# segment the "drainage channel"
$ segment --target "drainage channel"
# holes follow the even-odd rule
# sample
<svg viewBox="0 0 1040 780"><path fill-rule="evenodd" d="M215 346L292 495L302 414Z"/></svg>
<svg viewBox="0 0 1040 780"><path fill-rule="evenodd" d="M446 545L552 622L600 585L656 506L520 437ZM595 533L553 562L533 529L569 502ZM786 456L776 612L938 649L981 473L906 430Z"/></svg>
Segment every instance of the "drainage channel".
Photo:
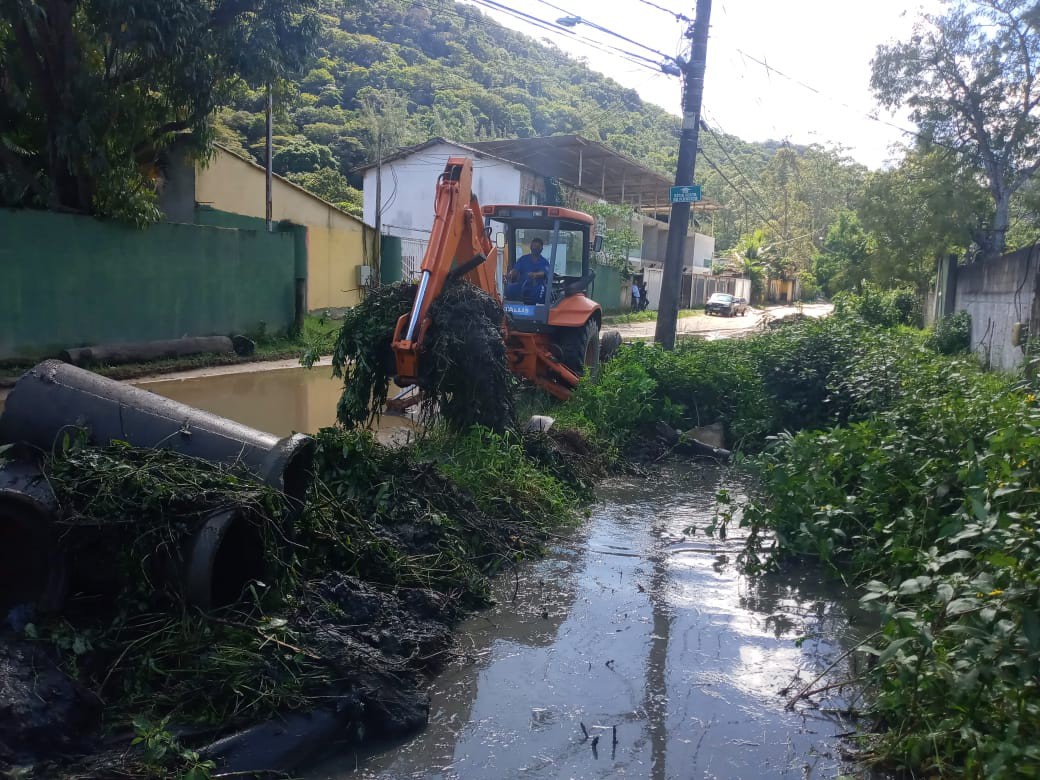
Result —
<svg viewBox="0 0 1040 780"><path fill-rule="evenodd" d="M432 684L430 726L409 741L361 754L346 748L305 775L312 780L350 778L653 778L830 778L851 770L842 760L842 736L856 730L845 714L850 703L836 691L813 707L786 708L788 698L842 657L861 633L850 621L855 609L817 572L759 578L744 577L736 561L745 539L732 527L726 540L703 535L714 514L716 492L723 487L738 497L744 488L733 472L709 465L665 464L651 478L608 480L583 531L544 559L503 575L496 584L497 606L466 621L459 630L460 657ZM840 661L820 685L851 674Z"/></svg>

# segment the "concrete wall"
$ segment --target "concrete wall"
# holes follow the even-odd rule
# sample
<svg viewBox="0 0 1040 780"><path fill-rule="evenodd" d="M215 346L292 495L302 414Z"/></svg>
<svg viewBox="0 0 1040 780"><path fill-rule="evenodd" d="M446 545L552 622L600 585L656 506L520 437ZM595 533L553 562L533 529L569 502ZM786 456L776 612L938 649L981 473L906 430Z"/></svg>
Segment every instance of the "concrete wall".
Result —
<svg viewBox="0 0 1040 780"><path fill-rule="evenodd" d="M382 168L382 230L387 234L401 237L405 245L403 249L405 268L409 265L409 257L416 259L415 268L421 263L421 250L428 238L433 222L434 201L438 179L450 156L474 156L472 152L448 143L440 143L384 164ZM473 189L481 205L520 203L524 183L523 172L507 163L485 158L474 158ZM363 186L364 200L363 213L365 225L374 225L376 213L376 167L366 169Z"/></svg>
<svg viewBox="0 0 1040 780"><path fill-rule="evenodd" d="M971 316L971 346L991 367L1006 370L1013 370L1021 364L1024 350L1011 344L1011 331L1015 323L1027 324L1032 320L1037 283L1036 265L1040 257L1040 244L991 260L978 262L958 267L956 273L955 311L968 311Z"/></svg>
<svg viewBox="0 0 1040 780"><path fill-rule="evenodd" d="M269 332L285 330L294 323L295 233L240 230L184 224L159 223L143 230L87 217L32 211L0 210L0 214L0 265L3 281L0 285L0 358L33 357L67 347L101 343L175 338L186 335L218 335L254 331L262 322Z"/></svg>
<svg viewBox="0 0 1040 780"><path fill-rule="evenodd" d="M280 177L275 177L273 184L272 202L274 220L292 222L307 227L307 310L316 310L354 306L360 301L358 286L358 267L365 263L363 225L360 221ZM221 211L262 219L266 216L265 172L263 168L219 147L210 161L196 170L195 199L198 203Z"/></svg>

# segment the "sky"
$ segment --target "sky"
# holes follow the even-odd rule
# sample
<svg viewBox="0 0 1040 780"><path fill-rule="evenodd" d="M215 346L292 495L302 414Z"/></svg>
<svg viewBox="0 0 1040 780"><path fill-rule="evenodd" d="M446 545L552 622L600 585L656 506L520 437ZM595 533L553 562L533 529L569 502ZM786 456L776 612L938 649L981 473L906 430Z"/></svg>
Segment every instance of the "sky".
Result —
<svg viewBox="0 0 1040 780"><path fill-rule="evenodd" d="M893 114L879 107L870 90L870 62L878 45L907 38L919 12L941 9L940 0L713 0L702 117L716 129L752 141L789 139L793 143L844 147L848 155L875 170L898 157L891 146L909 139L907 134L884 122L909 130L915 129L903 111ZM684 51L683 23L639 0L498 0L501 4L551 22L572 14L671 56ZM676 114L680 113L680 80L639 66L616 55L591 48L566 34L544 31L501 12L481 9L506 26L541 39L546 37L568 53L585 59L591 67L638 91L642 98ZM582 36L657 59L654 54L582 24L572 29ZM655 4L693 17L693 0L653 0Z"/></svg>

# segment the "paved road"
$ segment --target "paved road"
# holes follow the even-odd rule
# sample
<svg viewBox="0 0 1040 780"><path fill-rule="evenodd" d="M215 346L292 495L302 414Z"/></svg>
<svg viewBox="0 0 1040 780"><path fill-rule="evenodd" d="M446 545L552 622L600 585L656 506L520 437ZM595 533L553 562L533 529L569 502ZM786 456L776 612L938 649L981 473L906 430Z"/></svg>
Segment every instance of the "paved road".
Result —
<svg viewBox="0 0 1040 780"><path fill-rule="evenodd" d="M797 312L800 308L793 306L775 306L758 309L749 309L745 316L732 318L702 315L680 318L676 332L680 335L702 335L706 337L724 337L755 329L767 318L780 318ZM618 330L625 340L653 339L657 322L651 321L614 326L606 325L605 330ZM812 317L821 317L829 315L833 310L832 304L809 304L801 307L801 311L806 315Z"/></svg>

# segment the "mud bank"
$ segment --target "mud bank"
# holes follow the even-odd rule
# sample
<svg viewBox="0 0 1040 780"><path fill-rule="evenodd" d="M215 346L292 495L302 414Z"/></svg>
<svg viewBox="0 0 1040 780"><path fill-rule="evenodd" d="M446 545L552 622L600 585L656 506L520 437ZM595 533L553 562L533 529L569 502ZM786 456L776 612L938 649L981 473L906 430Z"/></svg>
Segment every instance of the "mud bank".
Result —
<svg viewBox="0 0 1040 780"><path fill-rule="evenodd" d="M488 604L490 578L526 556L537 556L550 536L571 527L594 472L572 465L574 438L472 432L464 437L427 435L421 444L392 448L379 445L371 434L329 429L318 435L315 482L302 515L289 528L281 525L276 496L235 470L154 451L70 447L44 466L71 525L109 526L102 543L66 551L91 577L74 576L62 614L46 615L17 604L5 616L0 651L0 770L24 777L175 777L186 773L290 771L313 759L336 738L358 744L412 734L428 721L427 684L451 654L453 626L465 613ZM262 523L267 575L251 578L228 606L204 610L193 607L155 564L153 533L170 533L170 520L198 501L207 507L245 489L255 497L250 511Z"/></svg>

